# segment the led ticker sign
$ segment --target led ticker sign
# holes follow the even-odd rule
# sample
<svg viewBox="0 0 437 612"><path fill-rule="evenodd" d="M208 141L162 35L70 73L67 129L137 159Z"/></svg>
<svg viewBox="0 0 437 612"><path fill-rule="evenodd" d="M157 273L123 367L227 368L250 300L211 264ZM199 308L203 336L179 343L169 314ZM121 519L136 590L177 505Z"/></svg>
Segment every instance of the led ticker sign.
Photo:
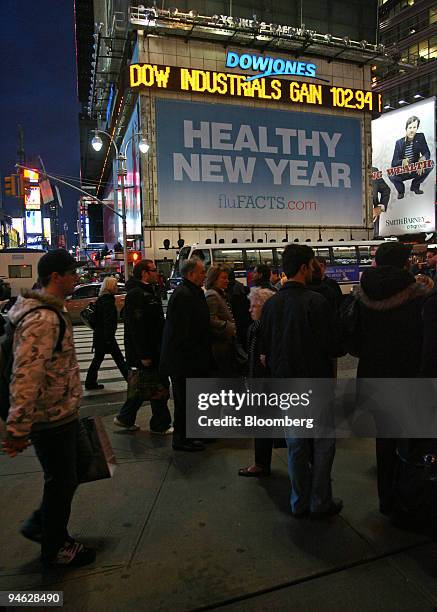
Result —
<svg viewBox="0 0 437 612"><path fill-rule="evenodd" d="M293 81L286 79L259 77L255 80L249 81L245 75L188 68L174 67L152 64L131 64L129 68L129 84L132 89L143 88L161 91L173 91L189 94L193 93L238 99L250 99L265 100L285 104L299 104L316 107L323 107L356 111L374 111L380 113L382 109L382 102L381 95L370 91Z"/></svg>
<svg viewBox="0 0 437 612"><path fill-rule="evenodd" d="M316 76L316 65L311 63L275 58L258 54L239 54L228 50L225 64L227 68L238 68L243 71L250 70L260 73L246 78L246 81L252 81L264 77L282 75L302 76L312 78L320 78Z"/></svg>

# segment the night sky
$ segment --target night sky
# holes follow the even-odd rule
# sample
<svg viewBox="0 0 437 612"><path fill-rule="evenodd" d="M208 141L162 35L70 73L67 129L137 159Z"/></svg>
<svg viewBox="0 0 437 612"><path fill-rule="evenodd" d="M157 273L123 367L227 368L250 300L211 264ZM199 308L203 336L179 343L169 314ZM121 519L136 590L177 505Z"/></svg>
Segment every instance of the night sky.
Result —
<svg viewBox="0 0 437 612"><path fill-rule="evenodd" d="M24 146L27 158L41 155L48 173L71 176L78 180L80 164L78 115L80 108L77 96L76 65L76 54L74 32L74 0L0 0L0 51L3 65L0 97L1 123L0 173L2 178L14 172L14 165L17 161L17 124L21 124L24 130ZM59 186L64 207L61 211L61 224L66 220L69 226L69 244L76 228L76 211L79 194L65 187ZM2 203L8 214L14 214L18 200L7 198Z"/></svg>

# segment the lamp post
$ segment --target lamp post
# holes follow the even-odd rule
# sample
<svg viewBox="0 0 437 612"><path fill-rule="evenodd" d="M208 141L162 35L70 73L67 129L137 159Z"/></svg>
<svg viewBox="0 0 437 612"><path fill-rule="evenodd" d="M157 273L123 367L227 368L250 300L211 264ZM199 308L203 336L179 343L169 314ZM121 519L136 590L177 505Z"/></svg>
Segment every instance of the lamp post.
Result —
<svg viewBox="0 0 437 612"><path fill-rule="evenodd" d="M125 145L124 152L120 152L114 139L108 132L99 129L95 129L93 138L91 143L94 150L97 152L101 150L103 146L103 142L98 133L105 134L113 145L116 153L117 167L117 185L114 185L114 210L116 201L116 190L118 187L118 179L120 179L120 184L122 211L121 217L122 221L123 256L124 262L124 269L125 283L128 279L128 260L127 237L126 197L125 194L125 177L127 173L125 166L127 148L134 136L139 136L139 148L141 153L147 153L149 149L149 145L140 132L129 138Z"/></svg>

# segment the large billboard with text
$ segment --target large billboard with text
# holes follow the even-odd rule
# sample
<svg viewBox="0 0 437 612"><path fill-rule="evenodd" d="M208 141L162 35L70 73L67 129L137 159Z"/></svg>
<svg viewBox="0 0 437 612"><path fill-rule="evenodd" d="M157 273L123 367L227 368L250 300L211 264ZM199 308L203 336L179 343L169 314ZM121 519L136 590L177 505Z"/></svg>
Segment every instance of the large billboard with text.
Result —
<svg viewBox="0 0 437 612"><path fill-rule="evenodd" d="M431 98L386 114L372 122L372 138L373 194L375 234L384 237L435 231L435 98Z"/></svg>
<svg viewBox="0 0 437 612"><path fill-rule="evenodd" d="M363 226L363 206L362 132L360 119L354 118L242 107L157 99L156 106L159 223L164 224L298 225Z"/></svg>

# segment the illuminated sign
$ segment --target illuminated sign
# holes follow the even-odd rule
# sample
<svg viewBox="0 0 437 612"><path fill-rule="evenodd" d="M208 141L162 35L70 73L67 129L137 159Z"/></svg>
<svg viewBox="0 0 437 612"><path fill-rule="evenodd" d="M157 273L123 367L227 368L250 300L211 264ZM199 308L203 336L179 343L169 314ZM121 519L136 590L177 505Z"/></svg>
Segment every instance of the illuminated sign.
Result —
<svg viewBox="0 0 437 612"><path fill-rule="evenodd" d="M27 210L40 210L41 204L41 200L40 189L38 185L32 185L27 187L25 191L25 206Z"/></svg>
<svg viewBox="0 0 437 612"><path fill-rule="evenodd" d="M132 89L142 88L160 91L174 91L189 95L194 93L238 99L245 99L266 100L289 105L300 104L307 106L358 111L374 111L380 113L382 109L382 99L380 94L370 91L317 84L312 84L285 79L260 77L249 82L244 75L188 68L174 67L152 64L130 64L129 71L129 84Z"/></svg>
<svg viewBox="0 0 437 612"><path fill-rule="evenodd" d="M312 78L320 78L316 76L316 66L315 64L270 57L258 54L239 54L235 52L228 51L226 58L226 68L238 68L241 70L251 70L259 73L259 74L247 77L245 81L252 81L264 77L283 75L302 76Z"/></svg>
<svg viewBox="0 0 437 612"><path fill-rule="evenodd" d="M29 183L33 184L37 184L39 180L39 173L35 171L28 169L24 169L23 174L25 179L29 179Z"/></svg>

